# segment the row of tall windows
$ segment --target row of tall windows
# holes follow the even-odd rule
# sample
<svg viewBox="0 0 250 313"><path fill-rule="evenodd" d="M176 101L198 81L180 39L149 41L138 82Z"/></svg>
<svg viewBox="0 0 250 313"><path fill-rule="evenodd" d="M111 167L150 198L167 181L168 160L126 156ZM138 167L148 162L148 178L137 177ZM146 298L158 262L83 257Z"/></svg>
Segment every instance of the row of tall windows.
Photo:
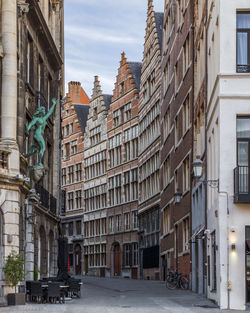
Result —
<svg viewBox="0 0 250 313"><path fill-rule="evenodd" d="M134 242L136 243L127 243L123 245L123 265L124 267L131 266L137 266L138 264L138 243Z"/></svg>
<svg viewBox="0 0 250 313"><path fill-rule="evenodd" d="M92 146L98 144L101 140L101 127L100 125L90 130L90 145Z"/></svg>
<svg viewBox="0 0 250 313"><path fill-rule="evenodd" d="M73 134L74 130L73 123L70 123L66 125L62 128L62 131L63 137L66 137L72 134Z"/></svg>
<svg viewBox="0 0 250 313"><path fill-rule="evenodd" d="M122 201L122 185L121 187L122 181L122 176L123 175L119 174L108 179L109 196L110 206L116 205L121 203Z"/></svg>
<svg viewBox="0 0 250 313"><path fill-rule="evenodd" d="M102 151L102 152L97 153L88 158L87 157L84 161L85 165L85 176L86 180L88 180L104 174L106 173L106 151Z"/></svg>
<svg viewBox="0 0 250 313"><path fill-rule="evenodd" d="M190 127L190 95L188 94L184 102L182 110L178 115L177 114L174 121L175 139L175 146L177 146L182 137L183 137Z"/></svg>
<svg viewBox="0 0 250 313"><path fill-rule="evenodd" d="M121 133L109 139L109 151L110 167L113 167L121 164L122 160L122 135Z"/></svg>
<svg viewBox="0 0 250 313"><path fill-rule="evenodd" d="M78 152L77 141L78 140L74 140L70 142L64 144L62 148L62 157L68 158L72 155L76 154Z"/></svg>
<svg viewBox="0 0 250 313"><path fill-rule="evenodd" d="M125 172L124 173L124 201L127 202L135 200L137 200L138 196L138 171L137 169L133 169L133 170Z"/></svg>
<svg viewBox="0 0 250 313"><path fill-rule="evenodd" d="M77 190L77 191L68 192L67 194L68 202L68 210L80 209L82 206L82 192L81 190Z"/></svg>
<svg viewBox="0 0 250 313"><path fill-rule="evenodd" d="M88 266L91 267L95 267L106 266L106 245L104 244L99 244L97 245L92 245L86 246L84 247L84 251L85 255L88 255Z"/></svg>
<svg viewBox="0 0 250 313"><path fill-rule="evenodd" d="M73 221L68 223L63 223L62 226L62 231L63 235L70 236L77 235L81 235L82 233L82 221L80 220L78 220L74 222Z"/></svg>
<svg viewBox="0 0 250 313"><path fill-rule="evenodd" d="M145 240L144 245L145 248L154 246L159 245L159 241L160 221L160 214L159 209L156 209L146 213L140 217L139 225L140 231L144 231L145 234L144 239Z"/></svg>
<svg viewBox="0 0 250 313"><path fill-rule="evenodd" d="M119 125L124 123L131 119L132 115L132 106L131 102L129 102L122 107L113 112L113 123L114 127L120 126Z"/></svg>
<svg viewBox="0 0 250 313"><path fill-rule="evenodd" d="M81 163L77 163L79 164L69 166L69 167L62 168L62 185L71 184L75 182L80 182L82 179L82 165ZM67 170L68 172L68 180L67 177Z"/></svg>
<svg viewBox="0 0 250 313"><path fill-rule="evenodd" d="M124 231L136 230L138 227L138 218L137 211L132 211L134 212L128 212L124 213L124 219L122 219L122 215L120 214L114 216L110 216L109 219L109 233L112 233ZM123 223L124 220L124 225Z"/></svg>
<svg viewBox="0 0 250 313"><path fill-rule="evenodd" d="M138 172L137 168L112 177L108 178L109 198L110 203L109 201L110 206L116 205L125 202L133 201L138 199Z"/></svg>
<svg viewBox="0 0 250 313"><path fill-rule="evenodd" d="M124 157L124 161L127 162L136 158L137 158L138 154L138 127L137 125L132 127L131 128L124 131L124 146L125 152Z"/></svg>
<svg viewBox="0 0 250 313"><path fill-rule="evenodd" d="M91 211L99 209L104 208L107 206L106 199L106 185L104 184L85 190L85 207L86 211Z"/></svg>
<svg viewBox="0 0 250 313"><path fill-rule="evenodd" d="M84 231L85 238L87 238L101 235L105 235L106 233L106 218L102 218L100 219L96 219L91 221L85 222L85 226Z"/></svg>
<svg viewBox="0 0 250 313"><path fill-rule="evenodd" d="M159 192L159 169L160 163L159 152L155 153L157 154L152 155L150 159L149 159L139 167L140 174L140 201L144 201Z"/></svg>
<svg viewBox="0 0 250 313"><path fill-rule="evenodd" d="M182 190L182 193L184 193L190 189L190 162L189 155L183 162L181 167L179 169L175 171L174 176L174 180L175 190L180 189L178 190Z"/></svg>
<svg viewBox="0 0 250 313"><path fill-rule="evenodd" d="M156 83L156 73L154 69L151 74L148 78L144 85L143 86L143 98L145 104L150 98L154 92L155 91Z"/></svg>
<svg viewBox="0 0 250 313"><path fill-rule="evenodd" d="M160 134L160 104L158 100L157 102L150 110L140 122L139 125L139 133L140 141L139 139L140 148L140 152L141 152L147 148Z"/></svg>
<svg viewBox="0 0 250 313"><path fill-rule="evenodd" d="M189 35L188 35L184 44L183 49L182 55L182 59L178 59L175 65L174 70L174 75L175 89L175 93L177 93L179 89L179 87L189 67L191 60L191 42L189 39ZM182 62L182 66L181 68L181 64Z"/></svg>

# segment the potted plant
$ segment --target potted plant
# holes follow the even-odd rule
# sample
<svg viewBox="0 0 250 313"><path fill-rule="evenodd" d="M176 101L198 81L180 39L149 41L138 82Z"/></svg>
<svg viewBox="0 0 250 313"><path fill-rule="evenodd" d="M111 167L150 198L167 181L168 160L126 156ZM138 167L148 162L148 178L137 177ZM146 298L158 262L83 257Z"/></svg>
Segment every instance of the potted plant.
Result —
<svg viewBox="0 0 250 313"><path fill-rule="evenodd" d="M24 279L24 262L21 255L16 252L13 249L10 254L8 256L4 267L3 270L5 274L5 278L9 285L15 288L15 293L9 293L7 296L8 305L21 305L25 304L25 293L17 293L17 286L19 282L20 281Z"/></svg>

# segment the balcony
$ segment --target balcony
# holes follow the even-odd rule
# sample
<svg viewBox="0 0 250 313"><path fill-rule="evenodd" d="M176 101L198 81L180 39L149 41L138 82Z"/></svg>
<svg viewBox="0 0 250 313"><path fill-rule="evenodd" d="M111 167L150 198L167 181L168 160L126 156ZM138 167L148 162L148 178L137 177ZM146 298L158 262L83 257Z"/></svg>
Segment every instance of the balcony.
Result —
<svg viewBox="0 0 250 313"><path fill-rule="evenodd" d="M52 214L56 215L57 209L57 199L53 196L43 187L37 184L36 185L35 187L37 192L40 196L40 201L43 206L49 210Z"/></svg>
<svg viewBox="0 0 250 313"><path fill-rule="evenodd" d="M249 174L249 167L247 166L239 166L234 169L234 202L237 203L250 203L250 193Z"/></svg>
<svg viewBox="0 0 250 313"><path fill-rule="evenodd" d="M237 73L250 73L250 65L237 65Z"/></svg>

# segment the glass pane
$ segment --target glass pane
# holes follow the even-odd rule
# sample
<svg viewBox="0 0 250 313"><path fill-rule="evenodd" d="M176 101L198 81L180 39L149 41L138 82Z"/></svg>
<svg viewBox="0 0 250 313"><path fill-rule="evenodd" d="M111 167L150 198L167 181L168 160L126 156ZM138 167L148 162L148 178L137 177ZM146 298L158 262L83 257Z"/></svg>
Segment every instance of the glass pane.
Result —
<svg viewBox="0 0 250 313"><path fill-rule="evenodd" d="M246 13L242 14L238 13L237 16L237 28L242 28L249 29L250 27L250 13Z"/></svg>
<svg viewBox="0 0 250 313"><path fill-rule="evenodd" d="M239 187L239 192L242 193L248 193L248 142L238 142L238 156L239 176L238 180L239 179L238 183Z"/></svg>
<svg viewBox="0 0 250 313"><path fill-rule="evenodd" d="M237 121L237 138L250 138L250 118L238 118Z"/></svg>
<svg viewBox="0 0 250 313"><path fill-rule="evenodd" d="M246 228L246 240L250 240L250 228L248 225ZM250 250L250 247L247 248ZM249 261L250 261L250 260L249 259ZM250 267L250 264L249 265Z"/></svg>
<svg viewBox="0 0 250 313"><path fill-rule="evenodd" d="M247 65L248 63L248 47L247 40L248 36L247 33L239 32L237 34L237 64L240 65Z"/></svg>
<svg viewBox="0 0 250 313"><path fill-rule="evenodd" d="M238 142L238 166L248 166L248 142Z"/></svg>

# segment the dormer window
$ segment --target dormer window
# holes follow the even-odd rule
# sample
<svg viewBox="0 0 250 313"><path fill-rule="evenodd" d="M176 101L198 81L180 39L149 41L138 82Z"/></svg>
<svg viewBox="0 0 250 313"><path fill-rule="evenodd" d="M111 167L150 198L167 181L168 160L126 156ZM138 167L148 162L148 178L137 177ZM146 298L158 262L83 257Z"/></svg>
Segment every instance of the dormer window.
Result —
<svg viewBox="0 0 250 313"><path fill-rule="evenodd" d="M119 94L120 96L124 94L124 82L122 82L119 87Z"/></svg>
<svg viewBox="0 0 250 313"><path fill-rule="evenodd" d="M95 107L93 111L93 119L96 120L97 118L97 107Z"/></svg>

